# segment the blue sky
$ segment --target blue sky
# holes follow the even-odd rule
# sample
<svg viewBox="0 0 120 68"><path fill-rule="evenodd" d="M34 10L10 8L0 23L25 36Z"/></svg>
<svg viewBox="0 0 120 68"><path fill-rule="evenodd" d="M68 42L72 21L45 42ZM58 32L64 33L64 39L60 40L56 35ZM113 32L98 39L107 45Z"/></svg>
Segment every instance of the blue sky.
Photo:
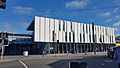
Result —
<svg viewBox="0 0 120 68"><path fill-rule="evenodd" d="M25 30L32 21L35 15L40 16L48 17L53 18L65 20L76 21L76 22L87 23L92 24L90 23L95 22L95 24L100 25L111 27L115 28L117 37L119 34L120 36L120 0L7 0L7 6L5 10L0 9L0 31L4 30L9 32L20 33L28 33L30 32Z"/></svg>

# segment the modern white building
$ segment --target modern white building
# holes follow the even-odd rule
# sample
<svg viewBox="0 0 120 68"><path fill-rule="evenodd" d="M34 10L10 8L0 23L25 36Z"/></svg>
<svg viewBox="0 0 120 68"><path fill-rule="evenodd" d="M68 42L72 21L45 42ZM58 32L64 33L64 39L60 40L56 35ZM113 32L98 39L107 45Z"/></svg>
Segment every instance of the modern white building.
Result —
<svg viewBox="0 0 120 68"><path fill-rule="evenodd" d="M84 52L84 50L89 51L89 52L92 51L106 51L109 47L114 45L115 43L115 32L114 28L102 26L91 24L87 24L76 22L61 20L49 18L35 16L34 20L32 22L27 29L28 30L32 30L33 32L34 42L39 46L41 50L45 50L49 53L55 53L53 52L62 53L66 53L68 51L73 53L80 52Z"/></svg>

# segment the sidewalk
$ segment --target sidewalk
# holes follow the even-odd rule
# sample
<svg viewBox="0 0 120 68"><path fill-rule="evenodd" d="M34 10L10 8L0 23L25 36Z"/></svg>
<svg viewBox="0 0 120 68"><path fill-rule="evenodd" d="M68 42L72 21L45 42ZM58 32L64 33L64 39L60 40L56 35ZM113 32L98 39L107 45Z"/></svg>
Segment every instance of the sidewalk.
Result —
<svg viewBox="0 0 120 68"><path fill-rule="evenodd" d="M9 61L17 60L30 59L39 59L37 58L42 59L68 59L70 57L71 58L72 57L81 58L79 57L93 56L102 56L107 55L106 52L98 52L95 54L92 52L87 52L85 55L84 53L72 54L68 53L70 54L48 54L43 57L43 55L30 55L26 57L22 55L17 55L13 56L15 55L11 56L4 56L4 60L0 60L0 62ZM69 57L68 58L68 56L69 56Z"/></svg>

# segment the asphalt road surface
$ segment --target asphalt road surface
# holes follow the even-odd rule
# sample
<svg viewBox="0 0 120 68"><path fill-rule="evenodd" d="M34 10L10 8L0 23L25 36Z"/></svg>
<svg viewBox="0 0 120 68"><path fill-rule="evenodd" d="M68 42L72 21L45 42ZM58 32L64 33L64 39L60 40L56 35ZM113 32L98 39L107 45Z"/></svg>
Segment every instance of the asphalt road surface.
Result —
<svg viewBox="0 0 120 68"><path fill-rule="evenodd" d="M109 59L106 55L98 56L100 55L93 55L95 56L91 55L84 55L82 56L64 56L60 57L62 56L54 57L55 56L51 57L47 57L43 58L42 59L38 57L37 58L31 57L33 58L24 59L20 59L12 61L0 62L0 68L69 68L69 61L79 61L83 62L83 61L88 63L88 68L117 68L116 65L116 61L114 60Z"/></svg>

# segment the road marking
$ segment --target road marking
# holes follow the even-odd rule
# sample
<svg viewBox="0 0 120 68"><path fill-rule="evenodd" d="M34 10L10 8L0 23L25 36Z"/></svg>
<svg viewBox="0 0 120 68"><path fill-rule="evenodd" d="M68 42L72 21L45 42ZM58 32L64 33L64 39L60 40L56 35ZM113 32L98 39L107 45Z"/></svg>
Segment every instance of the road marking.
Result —
<svg viewBox="0 0 120 68"><path fill-rule="evenodd" d="M20 60L18 61L26 68L28 68L26 64Z"/></svg>

